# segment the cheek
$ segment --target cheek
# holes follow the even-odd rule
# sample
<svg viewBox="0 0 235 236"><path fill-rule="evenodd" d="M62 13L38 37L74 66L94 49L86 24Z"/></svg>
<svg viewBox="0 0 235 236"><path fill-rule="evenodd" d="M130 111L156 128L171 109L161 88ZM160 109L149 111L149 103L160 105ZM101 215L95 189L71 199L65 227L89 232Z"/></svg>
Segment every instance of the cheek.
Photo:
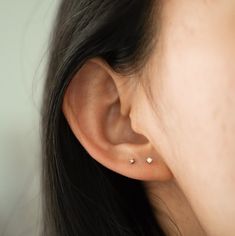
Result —
<svg viewBox="0 0 235 236"><path fill-rule="evenodd" d="M178 153L179 156L187 158L190 163L190 157L194 156L197 161L203 161L204 158L219 158L225 155L235 155L235 71L233 63L235 60L235 54L231 47L228 51L228 45L216 42L212 43L209 39L195 43L189 40L185 43L180 45L170 45L164 52L161 62L160 78L162 85L161 99L163 110L162 114L165 127L174 153ZM172 164L178 159L174 157L169 157L169 164ZM157 87L158 79L156 76L153 87ZM191 162L195 164L195 159L191 158Z"/></svg>

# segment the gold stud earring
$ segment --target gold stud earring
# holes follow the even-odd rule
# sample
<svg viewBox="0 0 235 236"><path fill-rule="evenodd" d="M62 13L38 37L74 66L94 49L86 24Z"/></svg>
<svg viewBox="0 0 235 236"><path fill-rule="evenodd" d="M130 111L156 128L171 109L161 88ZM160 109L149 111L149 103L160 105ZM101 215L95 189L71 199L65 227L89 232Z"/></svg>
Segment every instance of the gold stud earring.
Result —
<svg viewBox="0 0 235 236"><path fill-rule="evenodd" d="M135 163L135 159L133 158L129 160L130 164L134 164Z"/></svg>
<svg viewBox="0 0 235 236"><path fill-rule="evenodd" d="M150 164L152 163L153 159L151 157L147 157L146 160L147 163Z"/></svg>

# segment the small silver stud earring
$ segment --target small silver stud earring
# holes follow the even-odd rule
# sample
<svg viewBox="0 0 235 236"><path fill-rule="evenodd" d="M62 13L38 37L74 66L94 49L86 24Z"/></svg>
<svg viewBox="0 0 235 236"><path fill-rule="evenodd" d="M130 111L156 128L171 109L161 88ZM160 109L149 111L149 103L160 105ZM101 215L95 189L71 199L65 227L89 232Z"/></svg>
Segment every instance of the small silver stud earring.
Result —
<svg viewBox="0 0 235 236"><path fill-rule="evenodd" d="M133 158L129 160L130 164L134 164L135 163L135 159Z"/></svg>
<svg viewBox="0 0 235 236"><path fill-rule="evenodd" d="M149 164L151 164L153 160L151 157L147 157L149 158L146 158L146 162Z"/></svg>

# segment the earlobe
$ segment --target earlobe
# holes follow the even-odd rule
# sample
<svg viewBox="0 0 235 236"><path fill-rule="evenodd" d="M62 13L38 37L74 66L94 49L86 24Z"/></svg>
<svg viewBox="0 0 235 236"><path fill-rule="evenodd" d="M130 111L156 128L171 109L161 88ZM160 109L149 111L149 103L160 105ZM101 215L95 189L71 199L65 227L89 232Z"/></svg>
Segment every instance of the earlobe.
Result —
<svg viewBox="0 0 235 236"><path fill-rule="evenodd" d="M129 78L116 74L102 59L96 58L86 62L73 78L66 89L62 106L63 113L73 133L91 156L104 166L118 173L134 179L145 180L167 180L172 177L171 173L160 157L156 152L146 137L140 133L136 133L132 125L131 117L129 112L132 107L132 102L135 97L139 95L137 90L133 90L134 84L122 82Z"/></svg>

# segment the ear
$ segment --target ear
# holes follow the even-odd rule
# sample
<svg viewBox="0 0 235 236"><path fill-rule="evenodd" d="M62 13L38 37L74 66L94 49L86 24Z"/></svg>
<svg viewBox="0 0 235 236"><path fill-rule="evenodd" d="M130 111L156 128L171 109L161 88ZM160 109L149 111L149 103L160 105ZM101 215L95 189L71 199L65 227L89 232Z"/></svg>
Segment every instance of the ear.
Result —
<svg viewBox="0 0 235 236"><path fill-rule="evenodd" d="M136 97L140 95L136 89L136 83L133 82L134 77L122 76L114 72L108 64L100 58L94 58L87 61L71 80L66 90L63 101L62 109L66 119L73 133L91 156L97 161L106 167L122 175L139 180L167 180L172 177L171 172L161 160L149 141L143 134L135 132L133 126L134 116L130 116L130 112L133 108L133 102ZM153 159L151 164L145 161L149 156ZM131 164L129 160L134 158L135 162Z"/></svg>

